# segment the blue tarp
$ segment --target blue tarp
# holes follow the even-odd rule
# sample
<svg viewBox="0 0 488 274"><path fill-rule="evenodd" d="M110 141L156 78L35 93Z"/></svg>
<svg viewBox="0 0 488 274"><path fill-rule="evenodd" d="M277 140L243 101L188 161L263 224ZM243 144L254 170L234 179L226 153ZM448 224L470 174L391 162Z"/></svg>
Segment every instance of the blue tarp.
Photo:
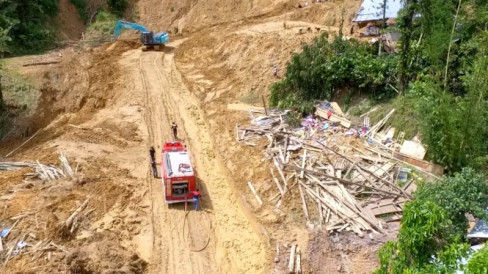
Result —
<svg viewBox="0 0 488 274"><path fill-rule="evenodd" d="M358 12L356 18L352 21L354 22L375 21L383 19L383 6L384 0L364 0L361 5L361 9ZM385 18L388 19L393 18L397 18L398 13L400 9L404 6L404 0L386 0L386 14Z"/></svg>

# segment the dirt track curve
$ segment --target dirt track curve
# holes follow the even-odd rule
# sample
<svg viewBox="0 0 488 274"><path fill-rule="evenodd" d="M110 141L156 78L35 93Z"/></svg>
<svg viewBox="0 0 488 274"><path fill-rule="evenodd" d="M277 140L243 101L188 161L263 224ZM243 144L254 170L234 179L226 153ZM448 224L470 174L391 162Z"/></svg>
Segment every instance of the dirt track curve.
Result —
<svg viewBox="0 0 488 274"><path fill-rule="evenodd" d="M145 107L144 116L148 131L148 139L147 148L154 145L158 150L157 159L160 159L160 151L162 143L167 140L172 140L170 126L173 121L179 125L178 136L190 150L197 173L199 186L203 195L202 205L205 211L191 211L186 222L185 235L182 234L185 217L184 205L180 204L167 206L164 202L161 180L152 178L148 169L146 183L151 192L153 237L152 246L152 258L150 264L150 273L261 273L264 269L265 250L261 241L241 209L233 192L225 169L215 155L211 137L207 129L204 113L200 108L197 100L184 85L174 62L174 47L178 45L174 43L168 45L163 52L132 50L124 54L126 61L132 63L135 71L130 72L135 88L143 92ZM205 246L209 238L209 245L201 252L194 252Z"/></svg>

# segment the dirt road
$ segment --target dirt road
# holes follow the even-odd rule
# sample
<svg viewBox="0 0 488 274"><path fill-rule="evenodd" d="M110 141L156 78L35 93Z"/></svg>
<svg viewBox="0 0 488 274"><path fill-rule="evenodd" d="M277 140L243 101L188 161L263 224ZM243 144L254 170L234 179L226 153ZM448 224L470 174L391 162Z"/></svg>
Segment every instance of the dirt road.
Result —
<svg viewBox="0 0 488 274"><path fill-rule="evenodd" d="M123 61L132 64L131 78L135 87L135 91L143 93L145 105L144 115L148 130L147 147L154 146L158 152L156 159L160 159L161 143L173 139L169 125L174 121L180 126L178 136L190 150L197 171L198 183L203 196L202 205L205 210L199 212L191 211L186 222L185 235L182 234L185 217L184 205L173 205L169 206L164 203L163 192L160 179L153 179L148 169L146 183L151 192L152 210L153 240L151 244L145 242L146 248L152 248L153 257L150 263L150 272L155 273L259 273L263 271L265 253L263 244L244 214L231 187L232 182L228 177L225 169L215 155L211 137L208 132L204 114L200 108L197 100L186 88L174 63L173 49L178 44L172 43L162 52L133 50L126 53ZM202 249L210 239L208 246L200 252L190 251Z"/></svg>

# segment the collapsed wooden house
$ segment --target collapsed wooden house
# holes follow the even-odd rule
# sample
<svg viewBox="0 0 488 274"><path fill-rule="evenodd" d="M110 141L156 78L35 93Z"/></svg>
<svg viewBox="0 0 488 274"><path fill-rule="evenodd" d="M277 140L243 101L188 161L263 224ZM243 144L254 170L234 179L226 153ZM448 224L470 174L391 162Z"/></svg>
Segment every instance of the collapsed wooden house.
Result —
<svg viewBox="0 0 488 274"><path fill-rule="evenodd" d="M267 116L257 114L255 110L251 112L251 126L236 126L236 141L255 146L254 139L267 138L269 142L264 151L265 157L271 164L270 173L278 192L268 200L278 208L291 189L298 188L301 204L307 223L324 227L329 231L337 231L350 230L361 236L366 232L381 233L384 222L400 220L404 203L410 200L412 192L416 190L414 175L400 176L412 169L405 169L406 165L392 156L391 149L382 144L377 135L394 110L365 133L348 127L352 125L343 113L331 108L336 119L331 119L332 113L317 112L316 114L324 119L314 117L308 121L314 126L304 126L294 130L286 124L286 112L281 111L269 112ZM406 179L399 181L399 177ZM258 197L255 189L253 193Z"/></svg>

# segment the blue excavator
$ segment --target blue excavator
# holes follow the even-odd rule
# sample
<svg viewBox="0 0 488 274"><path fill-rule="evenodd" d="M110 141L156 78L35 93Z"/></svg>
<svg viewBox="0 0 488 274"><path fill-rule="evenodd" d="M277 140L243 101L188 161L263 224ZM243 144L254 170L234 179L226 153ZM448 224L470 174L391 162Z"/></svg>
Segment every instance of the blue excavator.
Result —
<svg viewBox="0 0 488 274"><path fill-rule="evenodd" d="M121 29L133 29L139 31L141 34L140 39L143 46L143 50L152 49L159 50L163 48L165 44L169 43L169 37L168 33L164 32L153 33L152 31L147 30L144 26L134 23L123 20L119 20L116 25L115 30L115 40L120 34Z"/></svg>

